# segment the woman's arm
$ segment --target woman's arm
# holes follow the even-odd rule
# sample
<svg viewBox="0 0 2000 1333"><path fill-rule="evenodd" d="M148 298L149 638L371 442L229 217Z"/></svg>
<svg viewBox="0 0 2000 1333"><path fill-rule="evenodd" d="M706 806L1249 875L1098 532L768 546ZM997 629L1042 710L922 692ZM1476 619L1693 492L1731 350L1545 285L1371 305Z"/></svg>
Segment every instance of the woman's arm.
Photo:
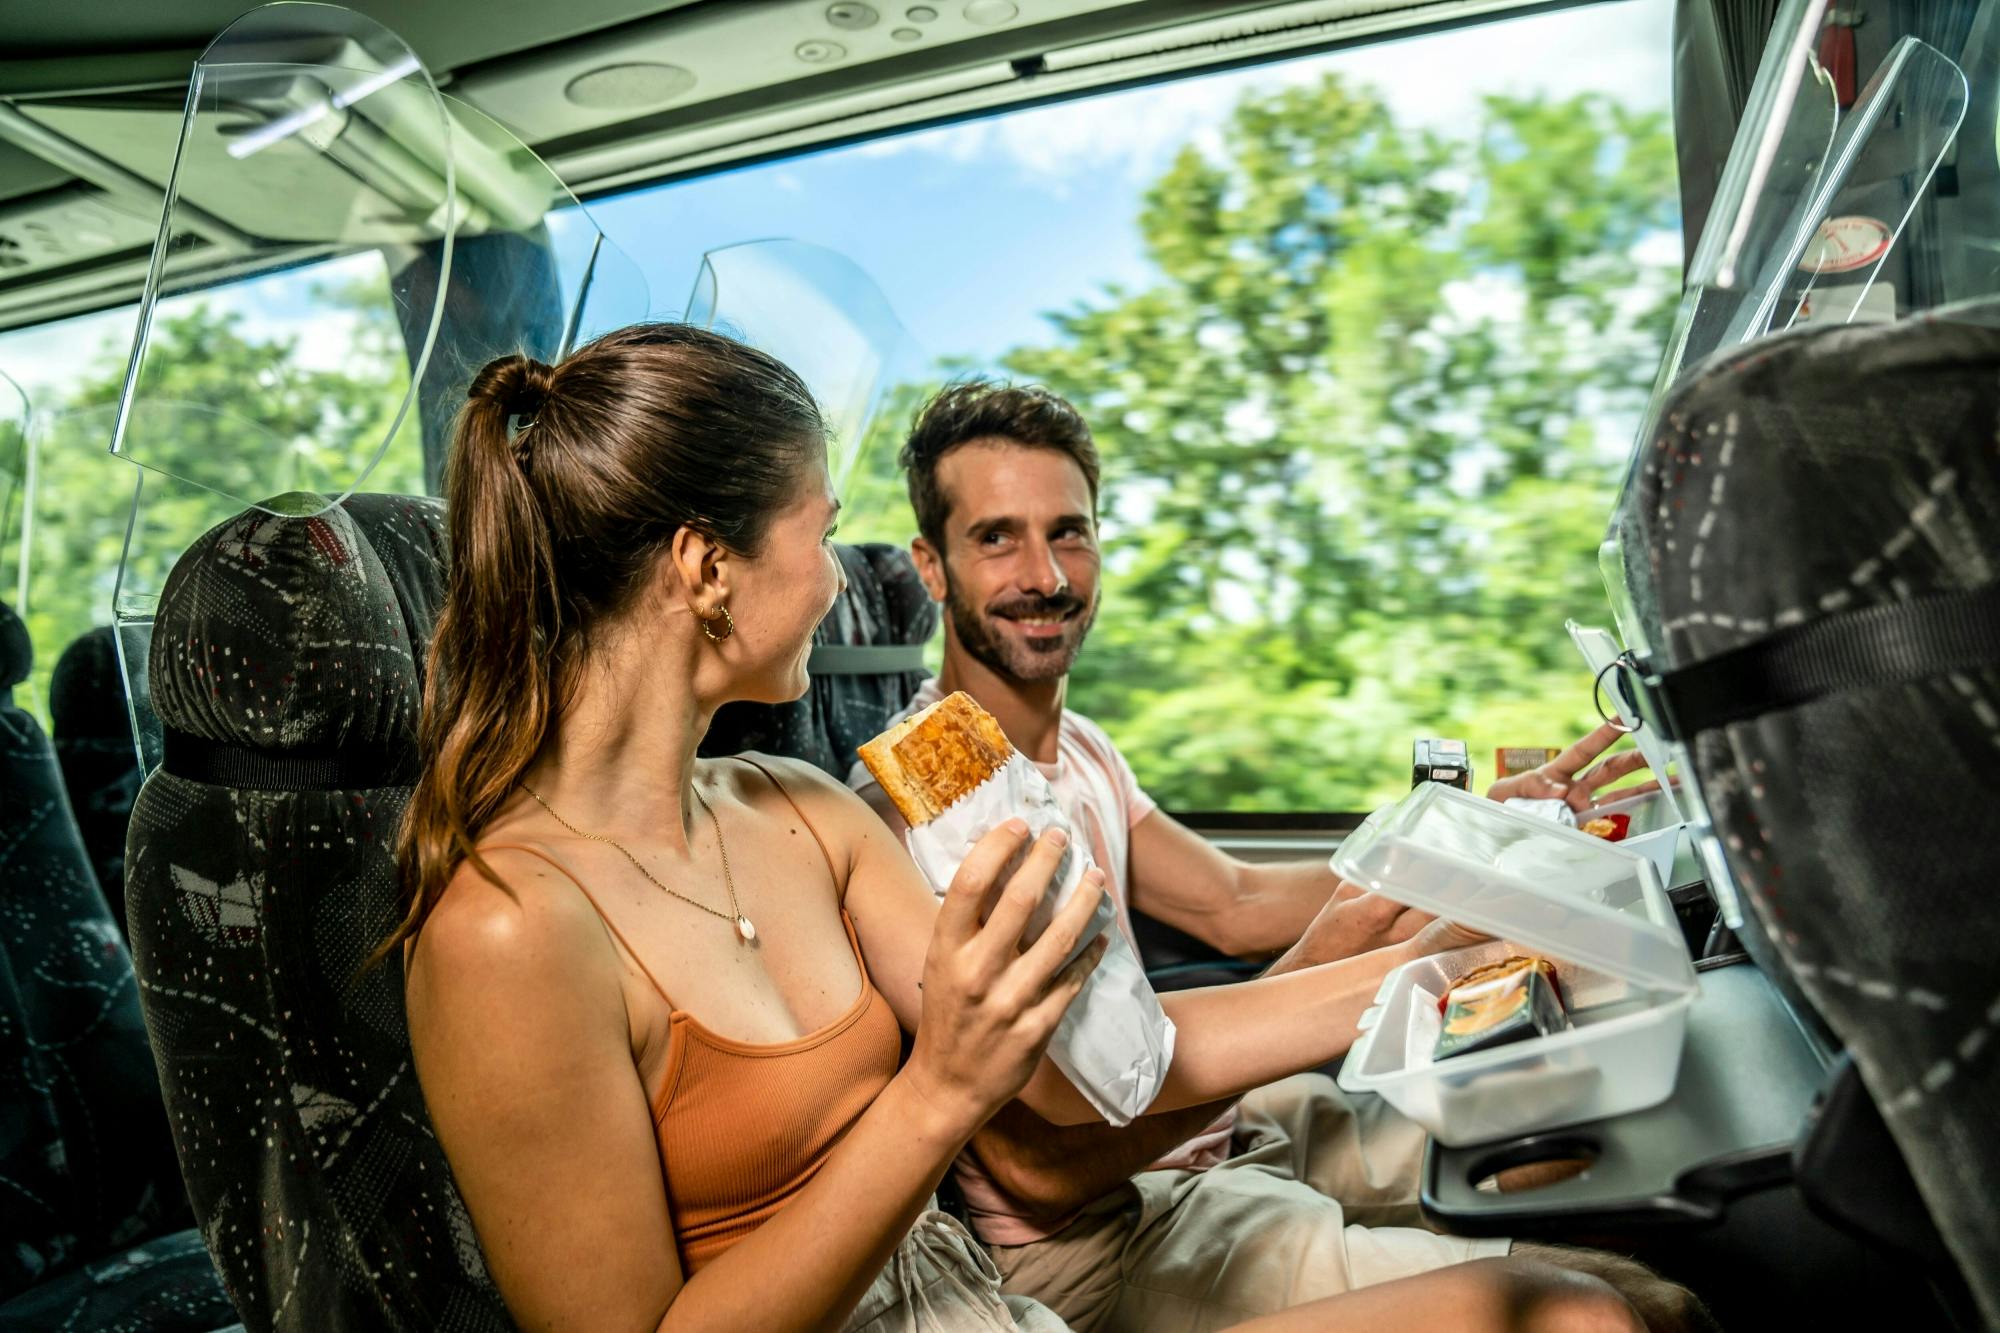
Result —
<svg viewBox="0 0 2000 1333"><path fill-rule="evenodd" d="M972 1130L1019 1089L1096 955L1062 970L1063 941L1075 942L1099 891L1094 884L1026 954L1015 943L1060 853L1038 843L980 928L981 905L1027 834L1019 825L982 842L945 905L920 979L935 998L910 1060L792 1203L690 1280L679 1267L648 1099L637 1077L619 964L599 922L572 887L535 858L502 852L491 857L516 893L465 870L428 921L411 955L407 986L412 1044L428 1107L500 1289L516 1321L527 1329L807 1329L839 1324L865 1291Z"/></svg>

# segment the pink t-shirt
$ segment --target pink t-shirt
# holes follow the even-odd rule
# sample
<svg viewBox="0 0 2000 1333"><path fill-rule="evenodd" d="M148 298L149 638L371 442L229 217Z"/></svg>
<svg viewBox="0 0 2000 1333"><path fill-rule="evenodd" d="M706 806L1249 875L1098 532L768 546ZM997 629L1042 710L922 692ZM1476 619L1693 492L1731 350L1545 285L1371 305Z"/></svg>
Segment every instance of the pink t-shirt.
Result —
<svg viewBox="0 0 2000 1333"><path fill-rule="evenodd" d="M1103 729L1081 715L1065 709L1059 726L1057 762L1038 765L1069 817L1073 833L1086 836L1095 862L1102 868L1128 942L1132 937L1128 900L1131 831L1158 806L1139 786L1131 769ZM958 1158L954 1168L977 1236L991 1245L1021 1245L1046 1238L1068 1223L1075 1214L1041 1215L1030 1205L1012 1197L966 1152ZM1204 1170L1227 1158L1236 1115L1230 1109L1195 1137L1154 1163L1152 1169L1174 1168ZM888 816L895 812L863 764L855 764L849 784ZM943 695L934 676L922 685L909 706L891 724L938 701Z"/></svg>

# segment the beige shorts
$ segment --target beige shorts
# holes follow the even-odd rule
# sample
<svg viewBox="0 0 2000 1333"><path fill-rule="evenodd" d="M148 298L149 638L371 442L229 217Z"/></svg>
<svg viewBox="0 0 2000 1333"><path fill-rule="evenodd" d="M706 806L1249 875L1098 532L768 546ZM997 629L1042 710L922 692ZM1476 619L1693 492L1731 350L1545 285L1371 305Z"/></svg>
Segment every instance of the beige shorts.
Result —
<svg viewBox="0 0 2000 1333"><path fill-rule="evenodd" d="M1003 1294L997 1270L970 1233L956 1218L936 1209L934 1205L921 1214L843 1326L843 1333L1068 1333L1060 1319L1032 1298Z"/></svg>
<svg viewBox="0 0 2000 1333"><path fill-rule="evenodd" d="M1007 1292L1034 1298L1081 1332L1205 1333L1320 1298L1478 1258L1505 1255L1511 1242L1443 1237L1417 1226L1416 1200L1424 1134L1373 1098L1359 1099L1360 1114L1326 1076L1308 1073L1259 1089L1241 1102L1233 1157L1206 1172L1172 1170L1141 1173L1046 1241L1015 1247L989 1247Z"/></svg>

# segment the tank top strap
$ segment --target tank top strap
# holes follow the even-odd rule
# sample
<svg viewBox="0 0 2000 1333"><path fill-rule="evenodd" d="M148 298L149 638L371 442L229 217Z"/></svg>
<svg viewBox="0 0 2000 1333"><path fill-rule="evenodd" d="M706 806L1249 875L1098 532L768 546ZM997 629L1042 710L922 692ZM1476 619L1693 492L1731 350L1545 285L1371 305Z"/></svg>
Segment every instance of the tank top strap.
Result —
<svg viewBox="0 0 2000 1333"><path fill-rule="evenodd" d="M579 878L550 853L527 844L490 844L475 850L482 852L501 850L520 851L540 859L554 868L574 885L593 909L610 935L623 950L672 1012L679 1012L663 987L622 933L604 912L594 896Z"/></svg>
<svg viewBox="0 0 2000 1333"><path fill-rule="evenodd" d="M747 755L732 756L742 761L764 775L787 801L807 828L821 852L836 885L837 902L844 908L846 883L837 869L827 844L788 788L770 768Z"/></svg>

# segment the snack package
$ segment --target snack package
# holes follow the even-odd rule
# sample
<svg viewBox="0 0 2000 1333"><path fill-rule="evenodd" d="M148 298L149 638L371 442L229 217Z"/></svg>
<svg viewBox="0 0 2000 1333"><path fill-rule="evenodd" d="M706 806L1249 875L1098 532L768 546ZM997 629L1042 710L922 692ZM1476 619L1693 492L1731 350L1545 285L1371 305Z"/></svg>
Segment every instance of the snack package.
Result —
<svg viewBox="0 0 2000 1333"><path fill-rule="evenodd" d="M1442 1027L1436 1041L1435 1058L1440 1060L1564 1030L1570 1025L1556 982L1555 966L1544 959L1516 956L1478 969L1457 981L1442 1000Z"/></svg>
<svg viewBox="0 0 2000 1333"><path fill-rule="evenodd" d="M935 892L943 896L963 860L981 837L1011 817L1023 818L1036 838L1054 826L1073 834L1049 891L1024 931L1024 942L1038 937L1093 864L1089 849L1071 828L1044 775L1010 745L995 719L963 692L956 692L860 747L860 758L910 826L905 845ZM1099 934L1108 934L1108 949L1059 1024L1047 1050L1051 1059L1109 1124L1120 1127L1146 1110L1160 1091L1173 1054L1175 1034L1131 946L1116 923L1116 909L1107 894L1078 945L1077 953Z"/></svg>
<svg viewBox="0 0 2000 1333"><path fill-rule="evenodd" d="M1555 760L1562 751L1556 747L1529 747L1507 746L1497 748L1495 760L1495 779L1499 780L1531 771Z"/></svg>

